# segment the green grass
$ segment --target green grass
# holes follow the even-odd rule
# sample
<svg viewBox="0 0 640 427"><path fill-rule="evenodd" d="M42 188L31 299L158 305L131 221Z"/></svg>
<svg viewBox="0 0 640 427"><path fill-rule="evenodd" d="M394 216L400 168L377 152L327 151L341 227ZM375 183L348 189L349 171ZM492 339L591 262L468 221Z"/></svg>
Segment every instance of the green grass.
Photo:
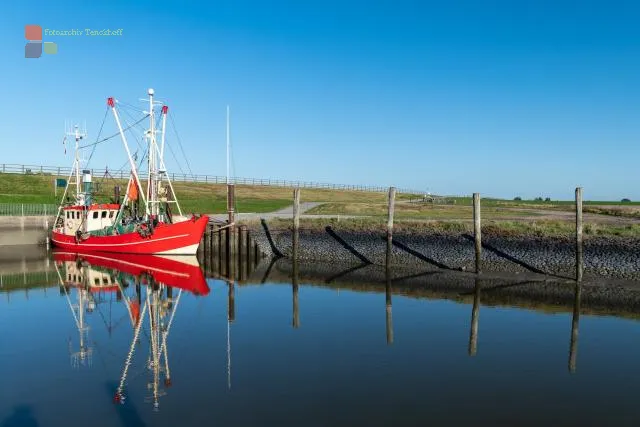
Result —
<svg viewBox="0 0 640 427"><path fill-rule="evenodd" d="M396 203L395 208L394 217L398 219L427 219L431 220L450 219L471 219L473 215L471 206L455 205L438 205L414 203ZM359 215L387 217L388 208L386 203L337 203L327 203L316 207L306 212L308 214ZM482 217L488 219L509 218L531 216L539 216L540 214L536 212L523 210L510 210L493 207L483 207L482 212Z"/></svg>
<svg viewBox="0 0 640 427"><path fill-rule="evenodd" d="M58 194L54 195L53 181L56 176L36 174L0 174L0 203L36 203L59 204L64 189L58 189ZM174 188L184 212L209 213L222 213L226 211L226 186L221 184L191 183L175 182ZM236 185L236 206L238 212L254 212L258 213L276 211L292 204L293 188L281 187L242 185ZM387 197L386 193L324 189L301 189L301 197L303 201L340 202L352 201L359 202L384 203ZM112 196L114 185L121 185L123 195L127 181L118 179L104 179L94 176L94 183L101 188L95 195L96 200L102 202L109 201Z"/></svg>
<svg viewBox="0 0 640 427"><path fill-rule="evenodd" d="M552 237L573 238L575 234L575 224L568 221L545 220L539 221L498 221L483 221L482 232L486 235L544 237ZM386 220L381 217L363 217L359 218L326 219L322 218L300 218L300 226L302 230L321 231L330 226L337 230L357 232L371 232L384 233L386 229ZM450 234L473 233L473 226L472 222L450 221L435 221L402 219L394 222L394 231L400 233L437 233ZM623 225L601 224L594 224L586 223L583 230L586 238L598 236L615 237L640 237L640 224ZM288 219L271 219L267 221L271 231L286 230L292 228L292 221ZM252 227L260 227L258 220L242 221Z"/></svg>
<svg viewBox="0 0 640 427"><path fill-rule="evenodd" d="M481 202L482 206L497 206L520 207L539 207L543 208L565 206L575 206L575 200L553 200L549 201L529 200L513 200L489 198L481 198ZM584 200L583 205L623 206L640 206L640 201L625 202L617 201L604 201ZM447 197L448 200L455 201L455 205L472 206L472 197Z"/></svg>

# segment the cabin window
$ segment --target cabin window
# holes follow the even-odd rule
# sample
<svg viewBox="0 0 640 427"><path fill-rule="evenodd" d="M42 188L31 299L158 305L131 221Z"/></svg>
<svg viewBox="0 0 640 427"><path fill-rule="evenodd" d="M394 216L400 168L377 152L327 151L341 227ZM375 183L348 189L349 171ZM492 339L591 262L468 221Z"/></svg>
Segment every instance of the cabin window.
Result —
<svg viewBox="0 0 640 427"><path fill-rule="evenodd" d="M71 274L68 274L68 281L71 281Z"/></svg>
<svg viewBox="0 0 640 427"><path fill-rule="evenodd" d="M98 218L98 213L97 211L93 213L93 218L96 219Z"/></svg>
<svg viewBox="0 0 640 427"><path fill-rule="evenodd" d="M97 276L94 280L94 284L97 285L101 284L100 283L99 277L98 279Z"/></svg>
<svg viewBox="0 0 640 427"><path fill-rule="evenodd" d="M101 219L102 218L106 218L107 216L107 211L102 211Z"/></svg>
<svg viewBox="0 0 640 427"><path fill-rule="evenodd" d="M109 211L109 218L113 218L114 214L114 211Z"/></svg>
<svg viewBox="0 0 640 427"><path fill-rule="evenodd" d="M75 217L76 219L80 219L80 212L78 211L75 212Z"/></svg>
<svg viewBox="0 0 640 427"><path fill-rule="evenodd" d="M103 277L103 284L105 284L105 285L109 283L109 282L107 277Z"/></svg>
<svg viewBox="0 0 640 427"><path fill-rule="evenodd" d="M66 214L66 218L69 219L69 211L67 211Z"/></svg>

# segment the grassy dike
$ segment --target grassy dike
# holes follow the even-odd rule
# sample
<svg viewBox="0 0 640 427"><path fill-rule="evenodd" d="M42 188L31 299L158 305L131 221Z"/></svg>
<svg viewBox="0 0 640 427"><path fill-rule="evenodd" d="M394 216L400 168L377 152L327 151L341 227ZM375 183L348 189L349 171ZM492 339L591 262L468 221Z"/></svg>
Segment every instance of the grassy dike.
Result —
<svg viewBox="0 0 640 427"><path fill-rule="evenodd" d="M63 189L58 189L58 194L54 195L54 176L45 174L0 174L0 203L26 203L59 204ZM174 182L173 185L183 211L199 213L224 213L226 209L226 186L221 184L193 183L189 182ZM244 185L236 185L236 211L245 213L250 212L260 213L271 212L292 205L292 188L282 187ZM384 203L387 194L381 193L324 189L304 189L304 201ZM121 185L123 194L127 181L118 179L93 177L93 181L100 190L95 194L98 201L108 201L112 196L114 186ZM409 195L400 195L399 199L409 198Z"/></svg>

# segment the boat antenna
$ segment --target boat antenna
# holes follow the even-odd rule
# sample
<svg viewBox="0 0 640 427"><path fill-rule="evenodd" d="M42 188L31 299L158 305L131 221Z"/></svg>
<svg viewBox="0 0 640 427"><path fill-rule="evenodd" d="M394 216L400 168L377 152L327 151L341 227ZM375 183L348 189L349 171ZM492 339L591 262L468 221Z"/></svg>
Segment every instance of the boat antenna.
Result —
<svg viewBox="0 0 640 427"><path fill-rule="evenodd" d="M229 164L230 142L229 118L230 113L229 112L229 105L227 105L226 112L227 113L226 118L226 182L227 186L230 182L229 173Z"/></svg>

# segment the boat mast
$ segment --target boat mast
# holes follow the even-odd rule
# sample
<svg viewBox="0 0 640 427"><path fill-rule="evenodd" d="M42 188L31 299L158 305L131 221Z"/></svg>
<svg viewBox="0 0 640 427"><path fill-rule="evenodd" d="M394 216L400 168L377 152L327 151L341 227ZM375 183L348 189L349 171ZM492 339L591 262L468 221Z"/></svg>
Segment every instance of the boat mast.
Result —
<svg viewBox="0 0 640 427"><path fill-rule="evenodd" d="M74 127L75 145L75 158L74 165L76 177L76 198L80 193L80 181L79 158L79 142L83 137L83 135L80 135L77 123Z"/></svg>
<svg viewBox="0 0 640 427"><path fill-rule="evenodd" d="M115 99L111 97L107 99L107 103L111 108L118 127L121 138L127 154L132 173L135 179L136 184L140 190L143 190L138 176L136 167L130 152L126 138L124 134L120 120L117 111L115 107ZM149 206L147 202L146 197L142 191L140 191L140 195L145 205L147 215L149 212Z"/></svg>
<svg viewBox="0 0 640 427"><path fill-rule="evenodd" d="M227 105L226 127L226 182L227 186L230 183L229 178L229 160L230 146L229 125L229 105Z"/></svg>
<svg viewBox="0 0 640 427"><path fill-rule="evenodd" d="M154 90L152 88L148 89L149 101L149 107L150 127L148 135L149 139L148 156L148 179L147 192L150 210L151 215L157 215L156 190L156 169L155 160L156 152L155 129L155 121L153 100Z"/></svg>

